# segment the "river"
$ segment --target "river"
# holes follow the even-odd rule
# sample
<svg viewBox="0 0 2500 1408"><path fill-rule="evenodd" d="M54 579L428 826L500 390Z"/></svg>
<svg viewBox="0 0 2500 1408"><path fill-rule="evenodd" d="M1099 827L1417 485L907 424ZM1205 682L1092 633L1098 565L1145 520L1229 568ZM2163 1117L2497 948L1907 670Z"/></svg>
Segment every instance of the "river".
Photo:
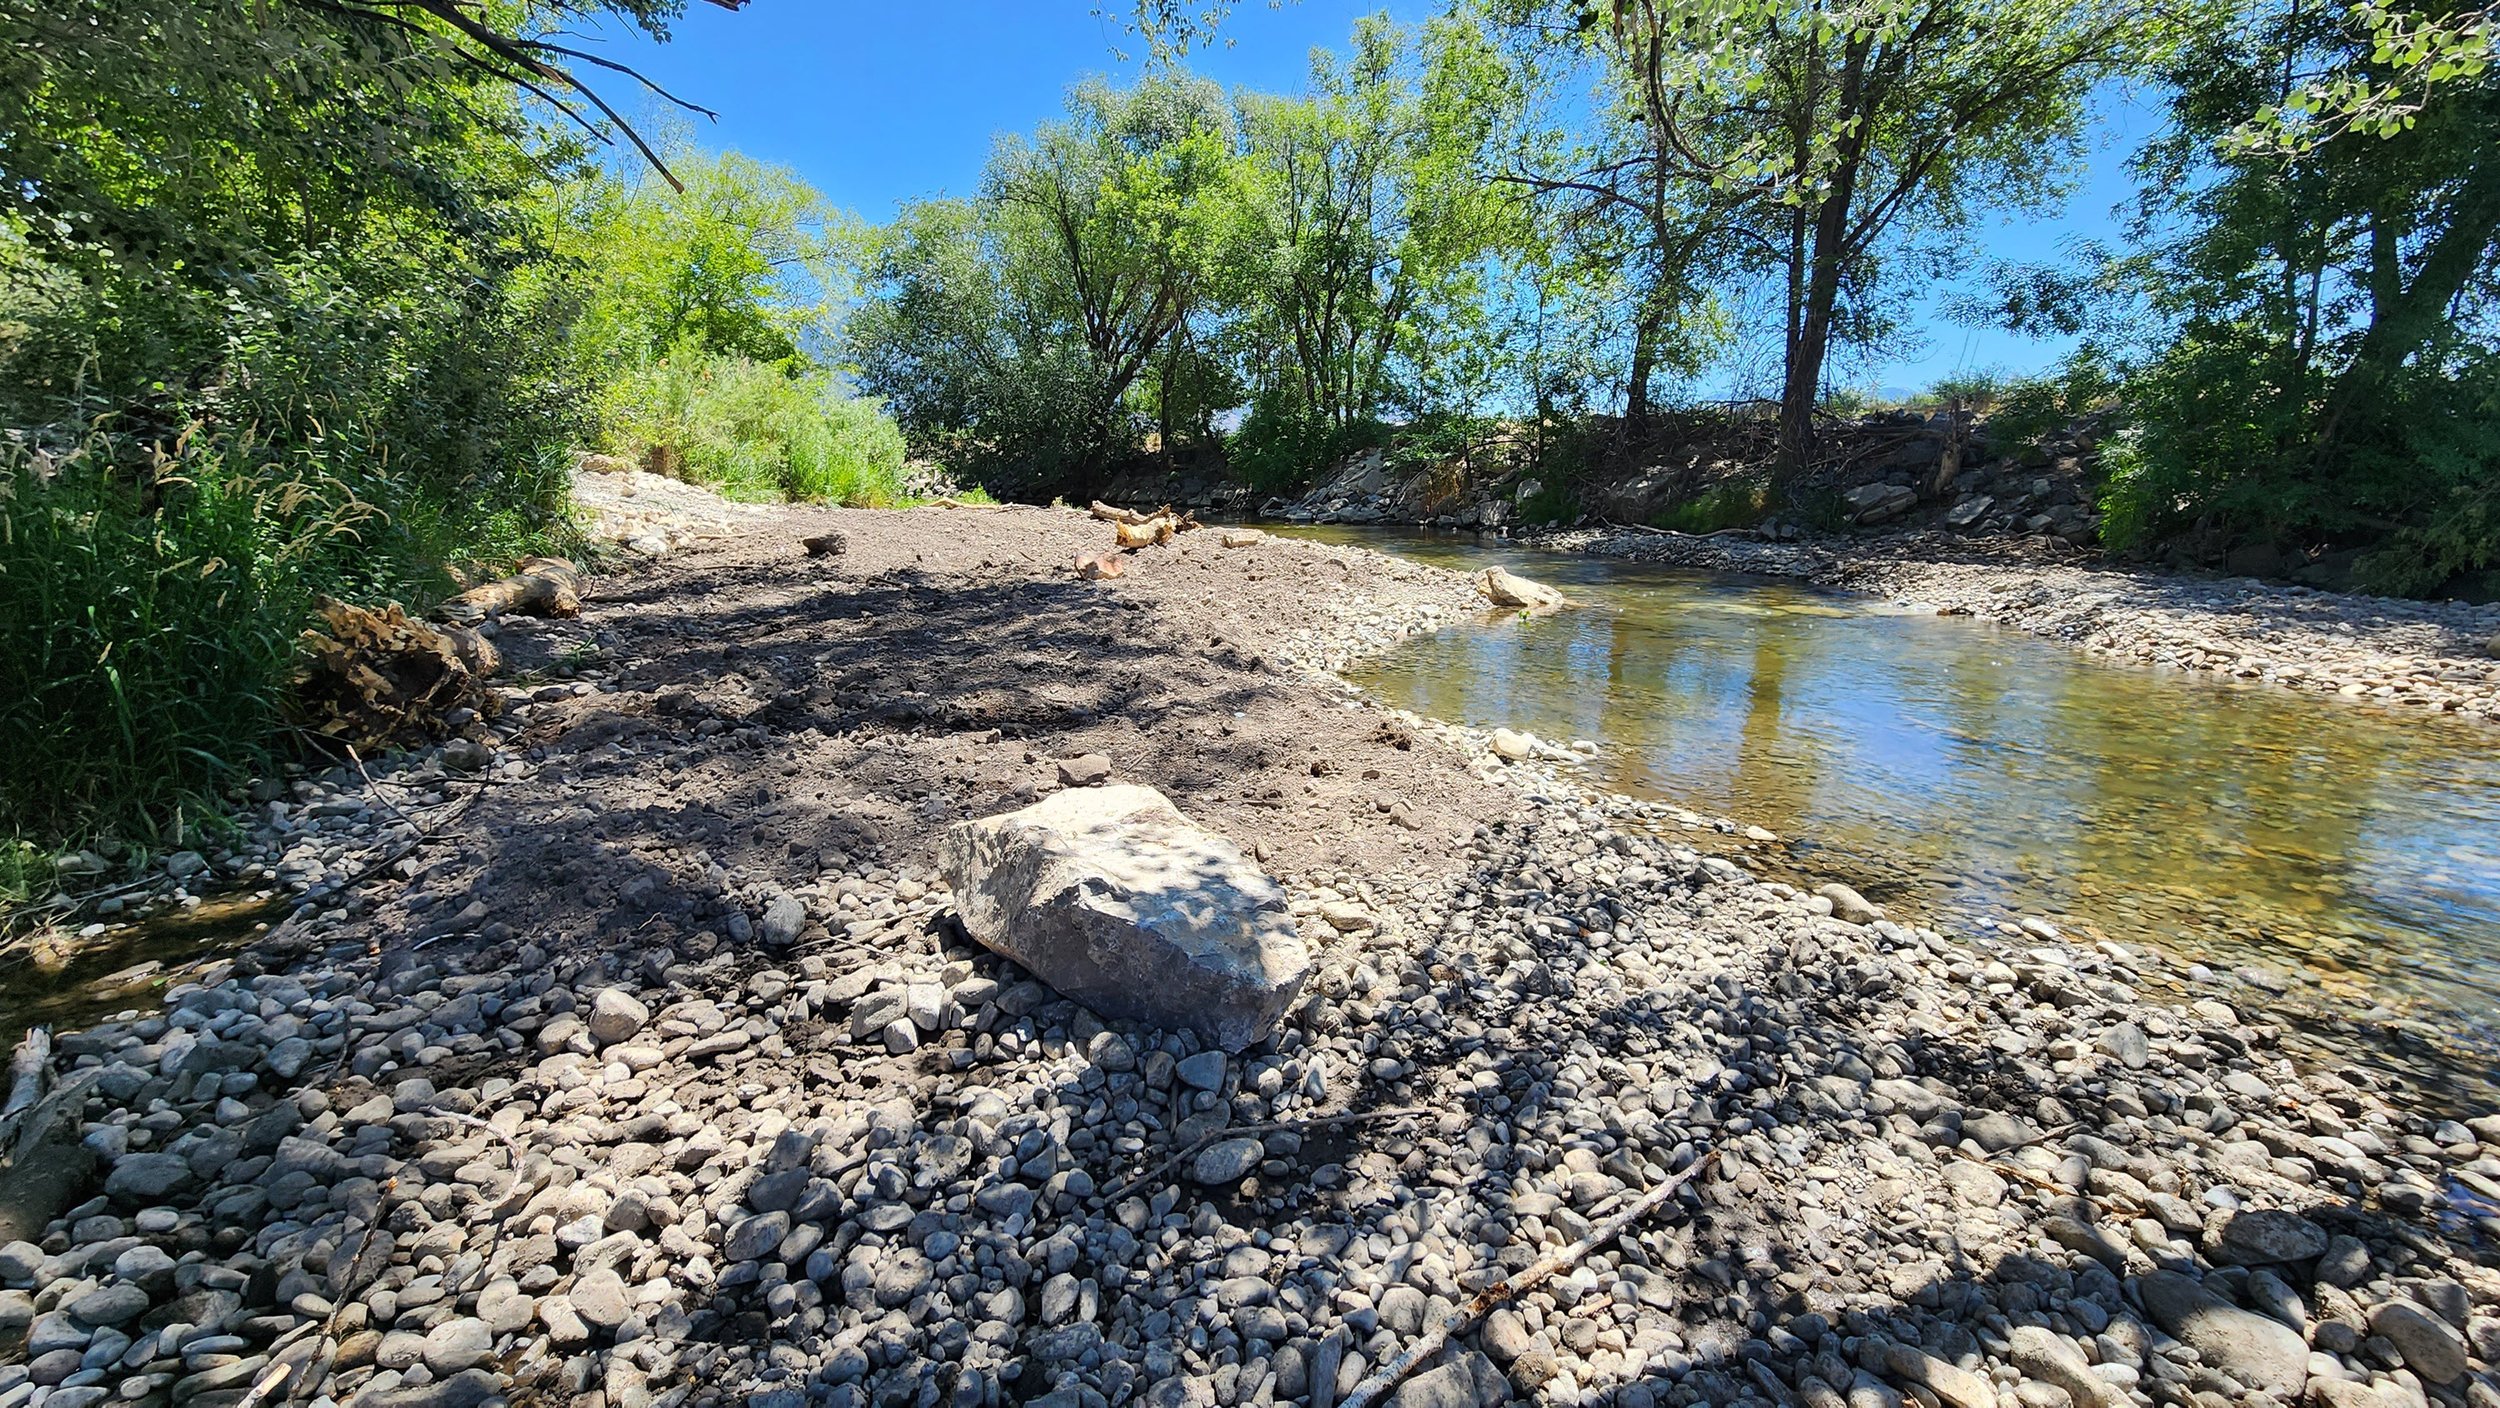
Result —
<svg viewBox="0 0 2500 1408"><path fill-rule="evenodd" d="M1363 545L1463 571L1495 564L1565 589L1581 608L1533 619L1493 615L1416 639L1354 673L1355 681L1391 703L1434 717L1599 744L1591 769L1606 786L1772 830L1783 843L1761 849L1772 868L1842 879L1900 912L1971 922L2044 918L2071 935L2159 945L2182 959L2291 977L2290 1007L2347 1016L2440 1081L2491 1088L2500 1035L2500 768L2488 729L2445 719L2395 718L2366 708L2200 674L2111 665L2025 634L1779 580L1677 570L1410 530L1285 527L1287 535Z"/></svg>

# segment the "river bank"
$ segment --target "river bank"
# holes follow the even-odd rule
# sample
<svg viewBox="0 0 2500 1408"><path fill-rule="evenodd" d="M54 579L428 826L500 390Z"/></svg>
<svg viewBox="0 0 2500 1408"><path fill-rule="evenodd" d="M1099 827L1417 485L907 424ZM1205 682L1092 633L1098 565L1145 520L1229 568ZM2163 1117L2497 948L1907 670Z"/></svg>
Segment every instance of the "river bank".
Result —
<svg viewBox="0 0 2500 1408"><path fill-rule="evenodd" d="M1775 543L1733 535L1700 537L1614 527L1535 533L1521 540L1537 547L1688 567L1792 577L1999 623L2120 661L2192 670L2355 700L2401 713L2451 713L2484 720L2500 719L2500 664L2488 648L2500 631L2500 605L2369 597L2257 580L2130 569L2078 558L2069 546L2046 539L1969 540L1925 531Z"/></svg>
<svg viewBox="0 0 2500 1408"><path fill-rule="evenodd" d="M615 1408L702 1403L1332 1404L1454 1306L1680 1173L1685 1192L1429 1359L1390 1402L2041 1407L2208 1403L2499 1404L2500 1282L2487 1267L2500 1204L2500 1121L2432 1119L2384 1072L2292 1059L2263 989L2189 975L2151 952L2030 935L1955 935L1749 874L1704 818L1582 787L1565 746L1505 762L1485 734L1390 711L1329 674L1475 608L1464 578L1352 548L1188 533L1098 583L1068 571L1104 525L1043 509L790 514L595 583L576 622L509 622L499 643L523 672L489 740L291 786L210 870L302 894L290 918L146 1008L60 1038L61 1068L103 1190L0 1253L0 1324L28 1329L24 1369L0 1366L0 1408L298 1401L431 1408L560 1397ZM1185 1036L1104 1024L965 940L930 855L940 829L1099 776L1153 785L1284 883L1315 971L1280 1034L1229 1059Z"/></svg>

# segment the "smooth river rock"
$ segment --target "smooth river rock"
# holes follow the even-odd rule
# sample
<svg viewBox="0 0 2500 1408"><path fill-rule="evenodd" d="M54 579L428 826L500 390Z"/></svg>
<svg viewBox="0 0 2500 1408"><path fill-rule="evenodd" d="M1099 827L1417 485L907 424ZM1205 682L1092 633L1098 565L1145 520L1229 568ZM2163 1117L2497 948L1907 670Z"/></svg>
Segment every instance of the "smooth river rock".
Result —
<svg viewBox="0 0 2500 1408"><path fill-rule="evenodd" d="M2142 1277L2134 1284L2145 1309L2160 1326L2198 1351L2205 1361L2250 1387L2287 1400L2297 1396L2306 1381L2308 1348L2300 1334L2272 1318L2234 1306L2205 1290L2197 1281L2180 1273L2163 1271Z"/></svg>
<svg viewBox="0 0 2500 1408"><path fill-rule="evenodd" d="M1232 843L1190 825L1162 794L1144 786L1116 785L1063 791L1017 811L958 824L941 837L940 858L967 932L980 943L1022 964L1050 986L1102 1014L1191 1031L1227 1050L1240 1050L1272 1031L1308 976L1309 958L1291 920L1287 895Z"/></svg>
<svg viewBox="0 0 2500 1408"><path fill-rule="evenodd" d="M2460 1336L2447 1324L2409 1301L2395 1300L2377 1306L2369 1315L2370 1332L2393 1342L2408 1368L2433 1383L2448 1384L2463 1376L2469 1367L2467 1350Z"/></svg>

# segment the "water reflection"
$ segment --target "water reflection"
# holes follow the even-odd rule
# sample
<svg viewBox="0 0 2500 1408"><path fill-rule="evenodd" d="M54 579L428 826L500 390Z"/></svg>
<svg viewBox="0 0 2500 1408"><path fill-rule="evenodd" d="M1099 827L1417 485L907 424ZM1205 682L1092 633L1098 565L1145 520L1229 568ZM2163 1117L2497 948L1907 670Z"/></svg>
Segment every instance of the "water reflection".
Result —
<svg viewBox="0 0 2500 1408"><path fill-rule="evenodd" d="M2404 720L2278 690L2094 662L2064 647L1966 620L1908 614L1792 584L1482 546L1474 538L1320 528L1299 531L1471 569L1493 560L1568 590L1587 608L1538 619L1499 618L1414 641L1357 676L1382 697L1429 715L1600 742L1599 772L1609 784L1799 837L1813 868L1849 877L1871 894L1974 915L2042 914L2083 933L2154 942L2218 965L2259 959L2315 974L2344 1006L2403 1000L2486 1051L2500 982L2500 778L2482 730L2444 720Z"/></svg>

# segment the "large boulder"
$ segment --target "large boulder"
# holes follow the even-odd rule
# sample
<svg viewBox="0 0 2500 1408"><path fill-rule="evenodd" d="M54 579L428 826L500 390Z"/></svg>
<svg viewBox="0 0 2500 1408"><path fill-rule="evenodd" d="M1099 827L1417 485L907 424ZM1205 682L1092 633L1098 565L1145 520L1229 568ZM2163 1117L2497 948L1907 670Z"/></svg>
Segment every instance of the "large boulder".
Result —
<svg viewBox="0 0 2500 1408"><path fill-rule="evenodd" d="M2198 1351L2204 1363L2219 1369L2245 1385L2288 1402L2298 1396L2306 1382L2308 1349L2301 1335L2278 1320L2235 1306L2209 1292L2195 1280L2174 1271L2157 1271L2133 1283L2144 1308L2159 1326Z"/></svg>
<svg viewBox="0 0 2500 1408"><path fill-rule="evenodd" d="M1496 567L1491 567L1478 572L1473 579L1480 593L1495 607L1510 609L1548 610L1567 604L1567 599L1555 589Z"/></svg>
<svg viewBox="0 0 2500 1408"><path fill-rule="evenodd" d="M1065 790L1021 810L958 824L941 838L940 858L967 931L979 942L1025 966L1053 988L1103 1014L1194 1032L1227 1050L1239 1050L1272 1031L1306 978L1310 961L1293 925L1285 893L1232 843L1192 826L1164 796L1148 787L1119 785Z"/></svg>
<svg viewBox="0 0 2500 1408"><path fill-rule="evenodd" d="M1878 523L1897 516L1915 504L1917 496L1915 491L1906 486L1883 483L1870 483L1853 487L1842 494L1843 502L1851 522L1863 524Z"/></svg>

